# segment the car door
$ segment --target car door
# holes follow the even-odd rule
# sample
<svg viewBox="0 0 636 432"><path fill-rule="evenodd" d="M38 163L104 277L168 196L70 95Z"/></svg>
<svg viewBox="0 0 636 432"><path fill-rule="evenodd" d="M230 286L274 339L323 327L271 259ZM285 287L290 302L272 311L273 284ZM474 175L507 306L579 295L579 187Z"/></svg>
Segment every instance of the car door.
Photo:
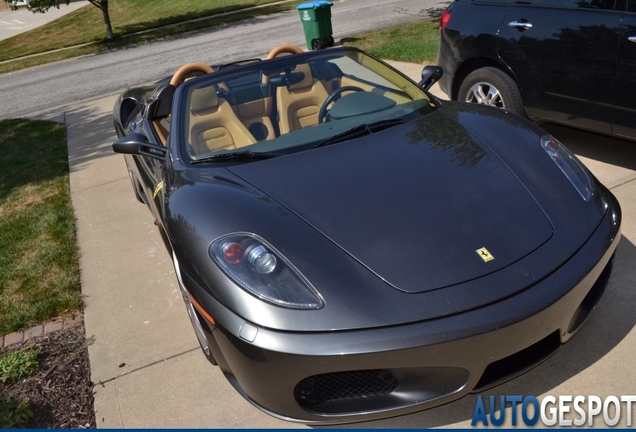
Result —
<svg viewBox="0 0 636 432"><path fill-rule="evenodd" d="M617 77L615 91L614 107L612 121L612 130L615 135L636 139L636 0L630 0L629 9L624 16L619 36L618 51Z"/></svg>
<svg viewBox="0 0 636 432"><path fill-rule="evenodd" d="M136 155L132 157L135 166L130 166L139 182L144 196L144 200L149 207L156 221L161 222L163 218L164 184L166 168L166 161L164 160L142 155ZM142 119L133 129L134 132L138 132L148 137L149 141L154 144L163 145L154 132L147 119Z"/></svg>
<svg viewBox="0 0 636 432"><path fill-rule="evenodd" d="M613 11L614 0L533 0L531 4L515 4L509 10L500 30L498 53L516 76L530 116L550 120L604 133L611 133L612 95L615 79L616 56L622 12Z"/></svg>

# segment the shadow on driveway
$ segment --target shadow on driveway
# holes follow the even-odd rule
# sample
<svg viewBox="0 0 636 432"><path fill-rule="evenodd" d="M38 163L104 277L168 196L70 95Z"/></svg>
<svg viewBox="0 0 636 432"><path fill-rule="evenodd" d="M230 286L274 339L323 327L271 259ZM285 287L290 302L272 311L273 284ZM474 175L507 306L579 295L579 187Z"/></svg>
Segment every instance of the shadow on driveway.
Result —
<svg viewBox="0 0 636 432"><path fill-rule="evenodd" d="M71 108L66 111L66 115L67 121L73 121L73 127L68 129L68 140L83 143L80 145L69 149L69 165L72 172L86 168L88 163L102 157L114 155L111 144L116 138L115 131L113 125L112 115L103 115L98 108L87 105L79 105L81 106ZM94 144L98 142L101 144Z"/></svg>

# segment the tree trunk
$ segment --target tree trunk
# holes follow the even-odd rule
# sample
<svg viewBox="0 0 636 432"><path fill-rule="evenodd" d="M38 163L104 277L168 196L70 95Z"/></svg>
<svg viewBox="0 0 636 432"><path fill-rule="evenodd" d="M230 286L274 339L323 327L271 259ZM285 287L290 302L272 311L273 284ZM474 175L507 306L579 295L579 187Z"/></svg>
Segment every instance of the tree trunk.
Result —
<svg viewBox="0 0 636 432"><path fill-rule="evenodd" d="M114 40L114 34L110 20L108 9L108 0L89 0L90 3L99 8L102 12L104 21L106 28L106 41L110 41Z"/></svg>
<svg viewBox="0 0 636 432"><path fill-rule="evenodd" d="M106 25L106 31L107 35L106 40L110 41L114 39L114 35L111 24L108 9L108 0L102 0L101 3L102 7L101 7L105 25Z"/></svg>

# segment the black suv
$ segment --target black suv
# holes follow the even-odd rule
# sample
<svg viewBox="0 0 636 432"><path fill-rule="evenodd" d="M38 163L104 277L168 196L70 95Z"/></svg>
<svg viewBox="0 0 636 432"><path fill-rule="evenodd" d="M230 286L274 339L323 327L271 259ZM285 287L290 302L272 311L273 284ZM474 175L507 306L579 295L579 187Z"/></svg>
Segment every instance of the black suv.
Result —
<svg viewBox="0 0 636 432"><path fill-rule="evenodd" d="M535 120L545 120L636 140L636 0L456 0L443 13L440 21L441 35L438 64L445 70L439 84L451 99L494 105Z"/></svg>

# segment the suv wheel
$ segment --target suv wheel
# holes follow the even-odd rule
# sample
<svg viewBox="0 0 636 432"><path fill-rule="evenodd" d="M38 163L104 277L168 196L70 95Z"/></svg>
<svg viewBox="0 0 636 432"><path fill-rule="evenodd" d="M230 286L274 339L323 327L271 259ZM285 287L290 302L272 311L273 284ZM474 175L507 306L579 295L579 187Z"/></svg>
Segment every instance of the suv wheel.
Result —
<svg viewBox="0 0 636 432"><path fill-rule="evenodd" d="M457 100L488 105L504 109L525 117L525 112L518 87L512 78L500 70L492 67L484 67L471 72L461 84Z"/></svg>

